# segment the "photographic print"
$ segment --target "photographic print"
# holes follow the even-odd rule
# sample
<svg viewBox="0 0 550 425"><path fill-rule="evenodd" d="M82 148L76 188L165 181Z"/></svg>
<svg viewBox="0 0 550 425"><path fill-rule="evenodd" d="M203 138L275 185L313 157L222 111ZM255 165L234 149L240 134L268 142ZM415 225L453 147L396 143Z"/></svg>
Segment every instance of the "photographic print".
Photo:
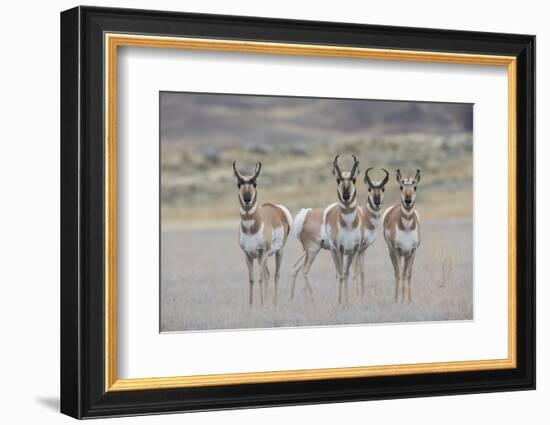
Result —
<svg viewBox="0 0 550 425"><path fill-rule="evenodd" d="M473 104L177 92L160 92L160 332L425 322L473 319Z"/></svg>

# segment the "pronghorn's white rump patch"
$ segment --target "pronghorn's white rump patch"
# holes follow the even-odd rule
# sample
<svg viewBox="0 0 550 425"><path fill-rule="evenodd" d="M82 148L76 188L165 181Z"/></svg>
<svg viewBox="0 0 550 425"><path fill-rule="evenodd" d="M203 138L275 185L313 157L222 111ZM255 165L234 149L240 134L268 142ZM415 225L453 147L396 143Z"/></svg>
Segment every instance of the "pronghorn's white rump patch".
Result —
<svg viewBox="0 0 550 425"><path fill-rule="evenodd" d="M302 232L305 221L307 217L307 215L311 209L312 208L304 208L300 209L295 218L292 227L292 234L293 234L295 238L299 239Z"/></svg>
<svg viewBox="0 0 550 425"><path fill-rule="evenodd" d="M287 219L287 224L288 222L289 229L292 228L293 220L292 221L292 216L288 208L283 205L278 204L274 204L283 211Z"/></svg>
<svg viewBox="0 0 550 425"><path fill-rule="evenodd" d="M271 250L269 254L271 255L279 251L284 245L284 241L285 233L283 225L272 229L272 233Z"/></svg>
<svg viewBox="0 0 550 425"><path fill-rule="evenodd" d="M250 257L254 258L258 256L258 251L265 248L265 244L263 236L264 228L264 224L262 223L257 233L251 234L244 233L240 227L239 234L239 243L242 250L247 253Z"/></svg>

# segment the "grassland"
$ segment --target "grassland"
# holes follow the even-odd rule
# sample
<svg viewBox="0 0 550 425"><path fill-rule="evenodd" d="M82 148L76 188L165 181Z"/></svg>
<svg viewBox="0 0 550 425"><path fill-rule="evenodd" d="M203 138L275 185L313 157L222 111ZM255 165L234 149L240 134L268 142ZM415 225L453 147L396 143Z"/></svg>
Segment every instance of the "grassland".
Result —
<svg viewBox="0 0 550 425"><path fill-rule="evenodd" d="M161 329L165 331L334 325L343 324L415 322L450 320L468 320L473 318L472 140L467 133L435 137L420 134L394 135L379 137L356 137L337 142L325 142L307 145L242 146L225 148L215 152L181 150L174 146L164 146L162 169L161 305ZM335 275L329 253L322 251L312 269L311 275L316 299L311 303L299 276L295 300L289 300L292 265L301 253L300 243L291 236L285 249L279 301L275 308L270 300L262 309L259 304L259 291L256 285L255 304L249 308L246 264L237 240L239 214L236 189L232 176L231 161L237 159L242 168L252 170L255 161L262 161L263 166L258 188L260 201L278 202L288 206L294 214L302 207L323 207L335 201L335 185L330 163L337 152L342 155L343 168L351 164L351 152L358 156L363 171L369 166L384 167L392 172L386 192L385 207L398 202L399 192L394 173L396 168L413 173L416 168L422 169L422 180L418 190L417 208L422 220L422 244L418 251L413 273L413 301L412 305L394 304L393 299L394 284L392 267L382 236L368 251L366 257L367 288L364 300L358 296L350 279L349 290L351 302L346 308L338 305ZM367 191L361 181L358 186L360 203L365 201Z"/></svg>

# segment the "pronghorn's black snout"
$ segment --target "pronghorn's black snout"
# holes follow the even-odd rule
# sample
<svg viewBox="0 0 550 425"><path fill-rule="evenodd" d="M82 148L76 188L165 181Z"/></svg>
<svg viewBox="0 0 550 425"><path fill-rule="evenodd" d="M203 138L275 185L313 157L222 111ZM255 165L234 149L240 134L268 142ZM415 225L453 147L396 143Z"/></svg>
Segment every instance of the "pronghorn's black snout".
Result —
<svg viewBox="0 0 550 425"><path fill-rule="evenodd" d="M345 190L344 192L343 190L342 196L344 200L344 201L348 201L349 200L351 195L349 191Z"/></svg>
<svg viewBox="0 0 550 425"><path fill-rule="evenodd" d="M243 194L243 201L247 204L251 202L252 198L252 194L249 192L247 192Z"/></svg>

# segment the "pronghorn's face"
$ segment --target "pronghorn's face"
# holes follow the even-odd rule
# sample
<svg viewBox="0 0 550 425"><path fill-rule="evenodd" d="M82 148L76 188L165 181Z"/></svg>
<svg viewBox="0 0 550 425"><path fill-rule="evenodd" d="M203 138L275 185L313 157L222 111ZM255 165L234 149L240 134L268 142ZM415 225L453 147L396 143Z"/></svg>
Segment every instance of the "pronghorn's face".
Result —
<svg viewBox="0 0 550 425"><path fill-rule="evenodd" d="M366 169L364 180L368 187L368 202L371 208L377 211L381 209L383 204L384 199L385 185L389 178L389 174L387 170L383 169L381 170L385 173L385 177L380 181L375 183L371 180L369 176L369 172L372 168Z"/></svg>
<svg viewBox="0 0 550 425"><path fill-rule="evenodd" d="M256 187L257 185L256 181L250 180L243 180L242 182L238 183L239 199L243 206L251 206L255 204L257 198L257 194Z"/></svg>
<svg viewBox="0 0 550 425"><path fill-rule="evenodd" d="M259 162L257 163L255 171L252 176L244 176L237 171L236 168L235 162L233 163L234 175L235 183L237 184L239 201L242 207L245 208L251 207L256 204L257 198L257 179L259 175L261 168L261 163Z"/></svg>
<svg viewBox="0 0 550 425"><path fill-rule="evenodd" d="M400 170L397 170L397 180L400 186L401 196L401 201L403 206L407 209L413 208L416 200L416 195L417 187L420 181L420 170L417 170L416 174L414 178L407 177L406 179L401 176Z"/></svg>
<svg viewBox="0 0 550 425"><path fill-rule="evenodd" d="M337 164L338 154L333 162L333 174L336 178L337 187L337 191L340 203L346 206L352 205L356 200L356 180L359 173L359 163L354 155L354 164L351 171L347 172L342 172Z"/></svg>

